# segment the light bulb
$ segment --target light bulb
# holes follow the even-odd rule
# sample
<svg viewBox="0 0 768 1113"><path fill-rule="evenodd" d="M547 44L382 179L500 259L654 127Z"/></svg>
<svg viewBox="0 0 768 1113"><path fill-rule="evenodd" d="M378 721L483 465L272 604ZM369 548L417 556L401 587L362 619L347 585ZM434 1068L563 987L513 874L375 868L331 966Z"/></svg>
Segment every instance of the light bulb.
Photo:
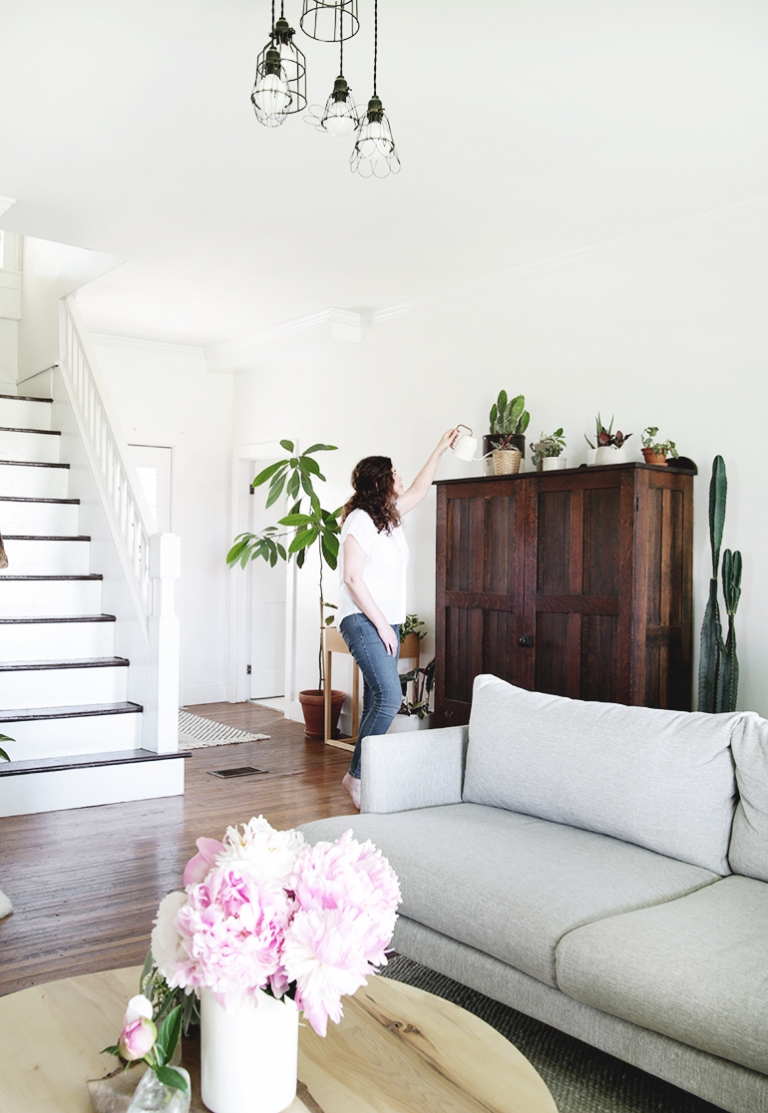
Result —
<svg viewBox="0 0 768 1113"><path fill-rule="evenodd" d="M333 104L324 123L325 129L332 135L336 137L345 137L351 134L355 127L355 119L350 113L350 107L346 101L338 101Z"/></svg>
<svg viewBox="0 0 768 1113"><path fill-rule="evenodd" d="M380 142L386 138L384 134L384 129L379 121L373 121L364 126L364 137L358 142L358 148L361 158L368 159L375 157L378 153L383 153L383 147Z"/></svg>
<svg viewBox="0 0 768 1113"><path fill-rule="evenodd" d="M270 73L260 78L254 91L254 102L262 113L268 116L278 116L286 113L291 103L291 98L287 84L278 74Z"/></svg>

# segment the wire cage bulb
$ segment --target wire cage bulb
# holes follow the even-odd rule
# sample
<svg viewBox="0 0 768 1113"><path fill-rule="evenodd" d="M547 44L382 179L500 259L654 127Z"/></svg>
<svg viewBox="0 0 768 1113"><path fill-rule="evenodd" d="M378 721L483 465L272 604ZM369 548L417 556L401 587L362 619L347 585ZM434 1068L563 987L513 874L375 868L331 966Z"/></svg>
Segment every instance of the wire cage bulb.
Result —
<svg viewBox="0 0 768 1113"><path fill-rule="evenodd" d="M254 86L251 98L257 118L265 127L279 127L287 116L303 110L307 105L306 86L306 58L293 40L294 31L282 14L274 24L269 41L258 56Z"/></svg>
<svg viewBox="0 0 768 1113"><path fill-rule="evenodd" d="M309 38L325 42L340 42L352 37L359 31L358 0L303 0L300 28Z"/></svg>
<svg viewBox="0 0 768 1113"><path fill-rule="evenodd" d="M317 130L328 133L337 138L350 136L358 126L360 121L358 109L353 99L351 90L345 78L340 74L335 80L333 90L324 107L313 106L305 118L306 122L312 124Z"/></svg>
<svg viewBox="0 0 768 1113"><path fill-rule="evenodd" d="M277 127L283 124L289 112L292 100L285 71L281 64L280 51L273 47L265 49L263 63L260 57L257 67L254 86L251 97L257 119L263 125L269 127Z"/></svg>
<svg viewBox="0 0 768 1113"><path fill-rule="evenodd" d="M350 169L364 177L374 176L382 178L400 171L400 162L395 146L390 125L379 97L375 96L369 100L367 109L358 127L358 135L350 160Z"/></svg>

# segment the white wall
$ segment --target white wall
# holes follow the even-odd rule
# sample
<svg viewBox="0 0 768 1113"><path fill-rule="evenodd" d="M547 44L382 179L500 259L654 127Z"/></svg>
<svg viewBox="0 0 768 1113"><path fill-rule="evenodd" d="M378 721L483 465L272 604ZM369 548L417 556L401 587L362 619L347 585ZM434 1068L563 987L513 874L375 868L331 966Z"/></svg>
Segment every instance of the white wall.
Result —
<svg viewBox="0 0 768 1113"><path fill-rule="evenodd" d="M737 620L741 672L740 705L768 715L768 581L762 572L768 558L764 414L768 408L768 211L758 203L542 263L412 304L410 311L372 326L358 346L331 340L325 325L273 342L253 357L253 370L235 376L235 444L298 437L303 448L320 439L340 446L323 461L329 482L322 503L331 508L349 496L349 473L360 456L377 453L390 454L407 481L416 471L443 430L461 420L484 434L489 409L500 388L526 394L533 436L564 426L571 464L584 462L597 411L630 433L639 460L641 429L654 424L700 466L695 485L695 623L697 640L709 578L707 503L711 459L720 452L727 463L729 490L724 546L743 550L744 590ZM434 626L434 493L407 520L412 555L409 607ZM309 565L297 576L298 688L314 684L316 575ZM440 473L444 478L472 473L465 464L447 457Z"/></svg>
<svg viewBox="0 0 768 1113"><path fill-rule="evenodd" d="M181 536L182 568L176 591L176 606L181 632L180 697L182 705L227 700L228 606L229 572L223 559L229 546L232 396L232 378L208 373L201 349L98 336L92 338L106 384L122 424L126 442L172 448L172 531Z"/></svg>

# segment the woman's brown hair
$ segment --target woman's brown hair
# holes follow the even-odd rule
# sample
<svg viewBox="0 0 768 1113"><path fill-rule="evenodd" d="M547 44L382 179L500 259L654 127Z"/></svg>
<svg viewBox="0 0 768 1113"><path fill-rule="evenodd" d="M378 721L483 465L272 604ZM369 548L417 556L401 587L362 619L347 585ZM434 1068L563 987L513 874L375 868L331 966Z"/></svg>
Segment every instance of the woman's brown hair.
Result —
<svg viewBox="0 0 768 1113"><path fill-rule="evenodd" d="M351 481L355 492L343 508L342 522L354 509L361 509L368 513L379 532L385 531L389 533L400 524L400 517L396 505L393 465L390 457L372 456L360 460L352 472Z"/></svg>

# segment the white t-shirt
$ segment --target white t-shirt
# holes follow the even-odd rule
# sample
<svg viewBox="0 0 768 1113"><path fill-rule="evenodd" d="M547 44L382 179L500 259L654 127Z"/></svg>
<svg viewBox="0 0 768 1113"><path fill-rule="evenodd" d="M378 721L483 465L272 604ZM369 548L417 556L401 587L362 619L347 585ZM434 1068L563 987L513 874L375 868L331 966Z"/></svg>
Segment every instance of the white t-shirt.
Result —
<svg viewBox="0 0 768 1113"><path fill-rule="evenodd" d="M385 531L379 532L369 514L361 509L355 509L347 517L342 525L339 561L340 593L336 622L339 626L343 619L352 613L361 613L344 583L344 569L343 548L346 537L353 536L364 552L366 557L363 569L363 579L373 598L390 624L400 624L406 619L406 576L409 557L409 551L403 527L399 526L389 533Z"/></svg>

